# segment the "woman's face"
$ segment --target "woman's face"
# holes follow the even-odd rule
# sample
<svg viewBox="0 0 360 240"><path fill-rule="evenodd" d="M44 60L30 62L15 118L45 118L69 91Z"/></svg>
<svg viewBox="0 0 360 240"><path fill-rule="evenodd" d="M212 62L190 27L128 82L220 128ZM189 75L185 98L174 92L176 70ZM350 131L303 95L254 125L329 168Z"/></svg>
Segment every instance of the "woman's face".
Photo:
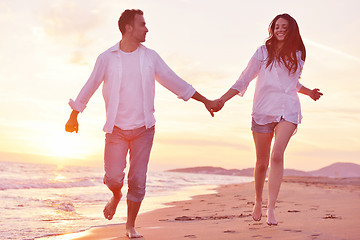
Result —
<svg viewBox="0 0 360 240"><path fill-rule="evenodd" d="M275 22L274 35L279 42L284 41L287 33L289 22L283 18L280 18Z"/></svg>

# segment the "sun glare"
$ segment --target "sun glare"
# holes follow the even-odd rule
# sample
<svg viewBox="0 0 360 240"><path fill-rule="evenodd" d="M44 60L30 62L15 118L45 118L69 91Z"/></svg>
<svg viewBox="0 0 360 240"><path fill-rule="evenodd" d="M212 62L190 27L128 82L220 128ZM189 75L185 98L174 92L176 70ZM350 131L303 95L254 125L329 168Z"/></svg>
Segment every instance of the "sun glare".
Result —
<svg viewBox="0 0 360 240"><path fill-rule="evenodd" d="M53 179L57 182L64 182L66 179L66 177L60 174L59 174Z"/></svg>
<svg viewBox="0 0 360 240"><path fill-rule="evenodd" d="M77 147L77 144L79 140L78 138L77 140L75 134L70 134L64 131L65 132L60 132L49 136L49 140L46 144L46 149L44 150L49 152L47 153L52 156L64 158L77 158L82 157L82 155L79 151Z"/></svg>

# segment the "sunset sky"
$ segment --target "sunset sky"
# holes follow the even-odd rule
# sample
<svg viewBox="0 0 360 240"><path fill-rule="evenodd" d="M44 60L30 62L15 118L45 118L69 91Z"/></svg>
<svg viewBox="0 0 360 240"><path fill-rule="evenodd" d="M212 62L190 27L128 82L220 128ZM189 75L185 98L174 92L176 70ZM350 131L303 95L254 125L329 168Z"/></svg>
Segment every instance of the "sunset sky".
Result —
<svg viewBox="0 0 360 240"><path fill-rule="evenodd" d="M314 170L336 162L351 162L360 164L360 73L360 4L359 0L330 1L294 1L276 0L272 1L206 0L105 0L83 0L79 1L59 0L35 0L30 2L17 0L0 0L0 27L1 31L0 50L0 107L0 160L43 162L65 165L69 164L102 166L103 160L105 110L100 88L94 95L84 112L79 117L80 129L78 134L64 132L64 126L71 111L68 102L69 98L75 98L92 71L97 56L120 40L121 36L117 26L118 17L126 8L138 8L143 10L148 29L145 45L155 50L179 76L191 84L202 94L211 99L217 98L230 88L244 69L257 47L263 44L268 35L268 25L277 14L288 13L297 20L307 51L307 57L300 83L309 88L319 88L325 94L317 103L301 94L303 121L286 150L285 167L303 170ZM246 168L254 166L255 154L250 128L252 101L255 82L252 82L244 97L235 97L227 103L223 109L212 118L201 103L191 100L184 102L157 83L156 89L155 116L157 120L155 140L150 163L150 170L208 165L229 168Z"/></svg>

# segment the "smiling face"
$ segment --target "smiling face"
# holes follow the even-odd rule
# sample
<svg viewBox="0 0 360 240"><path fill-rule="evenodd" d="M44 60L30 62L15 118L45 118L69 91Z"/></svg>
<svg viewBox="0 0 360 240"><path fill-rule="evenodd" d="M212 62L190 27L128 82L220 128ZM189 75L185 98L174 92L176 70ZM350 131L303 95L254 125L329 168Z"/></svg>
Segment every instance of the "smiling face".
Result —
<svg viewBox="0 0 360 240"><path fill-rule="evenodd" d="M275 38L280 42L284 41L286 37L288 30L289 25L289 21L284 19L285 18L279 18L275 23L274 34Z"/></svg>
<svg viewBox="0 0 360 240"><path fill-rule="evenodd" d="M145 42L146 34L148 31L147 26L146 28L146 23L144 19L143 15L137 14L134 16L134 20L132 25L129 24L127 25L128 29L129 36L133 39L131 40L138 42L138 43Z"/></svg>

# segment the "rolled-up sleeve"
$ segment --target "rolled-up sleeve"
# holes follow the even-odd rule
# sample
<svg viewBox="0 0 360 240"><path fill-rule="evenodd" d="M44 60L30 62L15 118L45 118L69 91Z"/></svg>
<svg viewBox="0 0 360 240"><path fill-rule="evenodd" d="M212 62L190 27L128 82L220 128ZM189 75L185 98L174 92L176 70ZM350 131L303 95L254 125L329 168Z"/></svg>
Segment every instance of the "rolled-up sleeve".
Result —
<svg viewBox="0 0 360 240"><path fill-rule="evenodd" d="M72 109L76 111L82 112L85 108L91 97L100 85L104 78L105 66L103 62L102 55L100 55L97 59L93 70L88 80L83 87L79 93L75 101L71 99L69 100L69 104Z"/></svg>
<svg viewBox="0 0 360 240"><path fill-rule="evenodd" d="M260 71L261 65L263 61L263 59L262 48L258 48L257 50L250 60L247 66L233 86L231 88L236 90L239 91L239 95L242 96L244 95L250 82L255 78L257 77Z"/></svg>
<svg viewBox="0 0 360 240"><path fill-rule="evenodd" d="M196 91L191 85L182 79L173 72L170 68L154 50L153 53L155 68L155 79L163 86L178 96L178 98L182 99L185 101L189 100L194 94Z"/></svg>

